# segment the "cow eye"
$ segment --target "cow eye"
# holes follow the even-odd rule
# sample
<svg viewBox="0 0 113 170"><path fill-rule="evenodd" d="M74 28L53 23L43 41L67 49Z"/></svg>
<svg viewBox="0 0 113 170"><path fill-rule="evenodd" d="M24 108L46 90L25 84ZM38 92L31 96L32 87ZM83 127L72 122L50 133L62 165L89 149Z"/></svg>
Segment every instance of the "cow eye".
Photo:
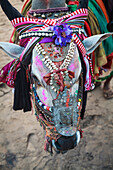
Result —
<svg viewBox="0 0 113 170"><path fill-rule="evenodd" d="M41 86L41 83L40 82L35 75L33 75L33 79L36 85Z"/></svg>

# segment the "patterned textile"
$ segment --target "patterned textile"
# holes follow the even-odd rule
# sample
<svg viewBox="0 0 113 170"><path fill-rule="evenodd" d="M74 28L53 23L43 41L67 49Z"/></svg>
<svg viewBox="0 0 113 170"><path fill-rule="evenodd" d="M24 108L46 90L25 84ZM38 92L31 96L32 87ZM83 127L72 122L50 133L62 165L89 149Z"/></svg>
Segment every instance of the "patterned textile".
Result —
<svg viewBox="0 0 113 170"><path fill-rule="evenodd" d="M96 0L97 3L101 9L106 19L107 23L109 23L109 19L106 9L102 0Z"/></svg>
<svg viewBox="0 0 113 170"><path fill-rule="evenodd" d="M94 35L102 33L108 32L107 28L106 27L107 23L109 20L105 7L102 1L94 0L89 0L89 6L88 11L89 9L88 13L89 11L88 19L88 23L90 27L92 35ZM95 59L95 65L93 62L94 68L94 72L95 74L99 74L100 67L104 66L105 64L107 68L110 68L111 64L111 59L109 63L107 59L107 58L112 55L113 50L113 46L112 45L113 41L112 36L110 37L99 45L99 47L94 51Z"/></svg>
<svg viewBox="0 0 113 170"><path fill-rule="evenodd" d="M57 19L36 19L26 18L20 17L22 18L17 18L11 21L12 24L15 28L21 34L25 32L29 32L46 30L48 31L50 28L50 31L52 27L58 24L60 25L62 24L66 24L70 26L70 28L81 28L84 24L84 22L87 17L88 13L87 9L79 9L72 13ZM31 33L31 37L30 41L28 38L28 42L26 47L22 55L24 56L28 55L28 51L31 50L32 50L36 43L40 41L44 37L38 38L40 37L33 37L32 39L32 35ZM73 25L70 25L71 24ZM83 55L84 57L84 54Z"/></svg>
<svg viewBox="0 0 113 170"><path fill-rule="evenodd" d="M31 8L32 0L26 0L22 8L21 12L25 17L27 15L27 11ZM10 41L8 42L15 43L17 44L18 42L18 32L14 29L10 38ZM24 45L22 43L21 46L25 46L25 42Z"/></svg>
<svg viewBox="0 0 113 170"><path fill-rule="evenodd" d="M94 52L95 57L94 72L95 74L99 74L99 67L100 67L106 64L107 62L105 51L102 45L102 43L101 43ZM101 34L100 27L98 21L96 17L91 10L92 9L89 9L88 22L89 26L91 30L91 34L94 35ZM91 21L93 22L90 22Z"/></svg>
<svg viewBox="0 0 113 170"><path fill-rule="evenodd" d="M105 17L101 9L98 5L95 0L90 0L89 3L89 8L91 9L98 20L98 21L100 28L101 33L105 33L106 32L107 34L108 31L106 25L107 27L107 22ZM112 46L113 42L112 36L109 37L109 38L102 42L103 46L105 50L106 56L110 55L113 51L113 44Z"/></svg>
<svg viewBox="0 0 113 170"><path fill-rule="evenodd" d="M15 59L3 67L0 71L0 82L6 83L9 87L14 88L15 84L15 81L19 66L20 66L20 63L18 59L16 61Z"/></svg>
<svg viewBox="0 0 113 170"><path fill-rule="evenodd" d="M31 30L35 29L34 30L36 29L41 30L47 27L55 25L60 22L61 23L66 23L72 27L72 29L74 24L74 28L76 28L78 24L78 27L80 27L84 26L84 20L87 19L88 12L87 9L82 8L84 9L79 9L72 13L56 19L40 19L24 18L15 18L15 19L11 21L12 25L16 28L19 33L23 32L30 29L30 28L34 28ZM41 27L40 29L38 28Z"/></svg>

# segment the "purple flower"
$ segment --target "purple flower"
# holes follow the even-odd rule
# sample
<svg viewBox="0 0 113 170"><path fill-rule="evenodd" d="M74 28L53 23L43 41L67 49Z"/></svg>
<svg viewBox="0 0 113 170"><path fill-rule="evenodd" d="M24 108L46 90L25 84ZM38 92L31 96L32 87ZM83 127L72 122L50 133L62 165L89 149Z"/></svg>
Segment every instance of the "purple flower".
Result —
<svg viewBox="0 0 113 170"><path fill-rule="evenodd" d="M52 28L51 28L54 32L54 34L52 38L56 39L55 40L55 44L58 45L62 46L66 46L66 44L70 42L72 37L72 31L70 27L71 26L69 26L66 24L60 24L62 25L57 25Z"/></svg>

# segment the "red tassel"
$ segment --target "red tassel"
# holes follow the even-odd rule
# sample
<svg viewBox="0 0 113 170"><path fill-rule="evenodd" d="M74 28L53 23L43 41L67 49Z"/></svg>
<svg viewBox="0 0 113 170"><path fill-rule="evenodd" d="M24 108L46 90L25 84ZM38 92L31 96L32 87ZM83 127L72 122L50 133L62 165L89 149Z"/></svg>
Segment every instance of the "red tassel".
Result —
<svg viewBox="0 0 113 170"><path fill-rule="evenodd" d="M79 128L81 138L83 138L83 135L84 131L83 131L80 129Z"/></svg>

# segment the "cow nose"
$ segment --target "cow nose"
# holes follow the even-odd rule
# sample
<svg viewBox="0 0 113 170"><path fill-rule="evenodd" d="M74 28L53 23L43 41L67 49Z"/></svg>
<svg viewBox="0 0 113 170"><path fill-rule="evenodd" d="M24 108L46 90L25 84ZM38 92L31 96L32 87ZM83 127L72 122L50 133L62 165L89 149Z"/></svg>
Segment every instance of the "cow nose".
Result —
<svg viewBox="0 0 113 170"><path fill-rule="evenodd" d="M56 142L53 140L52 139L52 144L55 150L58 151L62 151L60 152L65 151L66 151L70 149L74 149L72 148L76 147L80 140L80 132L78 131L72 136L61 136Z"/></svg>

